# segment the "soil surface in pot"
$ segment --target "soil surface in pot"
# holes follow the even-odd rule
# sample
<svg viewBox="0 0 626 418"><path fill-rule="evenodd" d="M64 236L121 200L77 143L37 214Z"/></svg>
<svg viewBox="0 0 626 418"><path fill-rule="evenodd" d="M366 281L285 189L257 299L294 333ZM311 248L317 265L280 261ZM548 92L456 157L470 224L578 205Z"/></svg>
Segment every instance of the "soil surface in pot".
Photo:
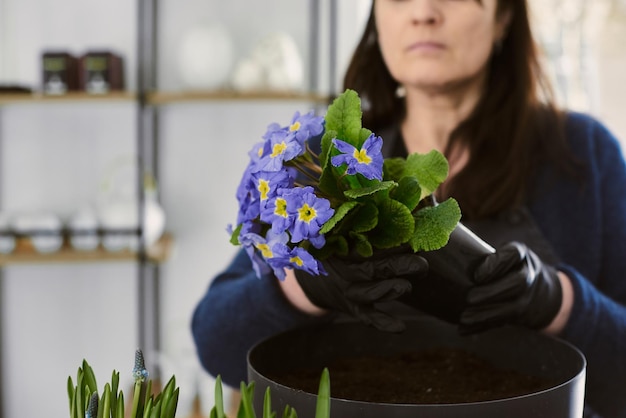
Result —
<svg viewBox="0 0 626 418"><path fill-rule="evenodd" d="M338 359L329 365L332 398L381 403L425 404L446 404L476 402L508 398L536 392L553 386L554 382L547 379L529 375L510 369L499 368L489 362L465 350L452 348L439 348L390 356L364 356ZM303 368L267 376L275 381L289 387L316 394L318 390L321 368Z"/></svg>

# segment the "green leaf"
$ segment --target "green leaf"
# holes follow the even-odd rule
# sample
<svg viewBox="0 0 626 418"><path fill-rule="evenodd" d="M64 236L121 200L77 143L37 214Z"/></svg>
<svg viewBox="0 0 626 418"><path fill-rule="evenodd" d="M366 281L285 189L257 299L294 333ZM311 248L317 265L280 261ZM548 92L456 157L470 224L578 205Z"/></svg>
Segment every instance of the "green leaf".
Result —
<svg viewBox="0 0 626 418"><path fill-rule="evenodd" d="M79 418L84 418L85 414L86 406L84 395L84 385L83 381L84 377L84 373L80 367L77 377L76 396L76 407Z"/></svg>
<svg viewBox="0 0 626 418"><path fill-rule="evenodd" d="M102 409L102 417L105 418L109 418L111 413L111 398L112 400L111 386L107 383L105 386L103 393L101 404L102 404L101 411ZM99 410L99 414L100 416L100 412Z"/></svg>
<svg viewBox="0 0 626 418"><path fill-rule="evenodd" d="M332 230L336 226L338 222L342 220L352 209L358 205L358 202L353 201L349 201L341 204L335 211L332 217L327 221L324 224L320 230L320 234L325 234Z"/></svg>
<svg viewBox="0 0 626 418"><path fill-rule="evenodd" d="M318 186L321 192L326 196L332 199L343 200L343 190L340 183L341 170L338 170L329 163L322 167L322 174L320 175L319 182ZM343 170L345 173L345 168Z"/></svg>
<svg viewBox="0 0 626 418"><path fill-rule="evenodd" d="M271 406L271 393L269 386L266 389L264 396L263 409L263 413L262 417L265 418L271 418L272 413Z"/></svg>
<svg viewBox="0 0 626 418"><path fill-rule="evenodd" d="M396 247L408 241L413 234L415 223L413 216L410 210L402 203L392 199L388 199L381 202L378 206L379 211L378 224L374 230L369 235L369 240L374 247L382 249Z"/></svg>
<svg viewBox="0 0 626 418"><path fill-rule="evenodd" d="M162 408L161 414L161 418L175 418L178 401L179 397L179 393L180 389L176 388L170 397Z"/></svg>
<svg viewBox="0 0 626 418"><path fill-rule="evenodd" d="M325 132L322 138L321 142L320 165L323 169L327 167L330 156L331 151L333 148L332 139L337 138L337 132L325 126Z"/></svg>
<svg viewBox="0 0 626 418"><path fill-rule="evenodd" d="M320 146L322 150L320 153L320 166L323 170L328 164L328 160L330 159L330 152L333 148L333 141L337 136L337 132L329 129L327 125L324 130L324 134L321 141Z"/></svg>
<svg viewBox="0 0 626 418"><path fill-rule="evenodd" d="M163 405L161 413L161 417L164 417L165 412L165 405L167 405L172 397L175 391L176 385L176 380L174 375L168 381L163 389L161 393L162 397L162 403Z"/></svg>
<svg viewBox="0 0 626 418"><path fill-rule="evenodd" d="M325 125L326 129L332 130L337 133L336 137L351 144L356 147L360 145L359 142L361 131L361 121L362 115L360 98L354 90L347 89L345 92L338 96L328 108L325 118Z"/></svg>
<svg viewBox="0 0 626 418"><path fill-rule="evenodd" d="M239 235L243 224L239 224L241 225L238 225L231 235L230 242L231 244L236 245L240 245L239 239Z"/></svg>
<svg viewBox="0 0 626 418"><path fill-rule="evenodd" d="M144 405L140 405L141 391L142 387L142 383L139 379L134 382L132 407L131 411L130 418L138 418L141 416L142 406Z"/></svg>
<svg viewBox="0 0 626 418"><path fill-rule="evenodd" d="M373 248L367 237L365 235L357 233L350 233L351 238L354 240L354 247L358 255L362 257L369 257L373 255Z"/></svg>
<svg viewBox="0 0 626 418"><path fill-rule="evenodd" d="M447 177L449 168L448 162L444 155L434 149L426 154L412 153L407 158L404 173L407 176L413 176L417 178L422 190L421 198L433 193L436 189Z"/></svg>
<svg viewBox="0 0 626 418"><path fill-rule="evenodd" d="M367 187L363 187L356 189L346 190L344 193L345 196L349 198L356 199L366 196L372 195L381 191L387 190L397 185L397 183L393 181L385 181L379 182Z"/></svg>
<svg viewBox="0 0 626 418"><path fill-rule="evenodd" d="M76 390L74 390L71 397L70 402L70 418L77 418L79 417L77 407L76 397L77 395Z"/></svg>
<svg viewBox="0 0 626 418"><path fill-rule="evenodd" d="M176 380L174 374L168 381L165 386L161 393L161 413L160 418L168 418L172 416L170 410L170 406L172 402L177 403L177 398L178 388L176 388Z"/></svg>
<svg viewBox="0 0 626 418"><path fill-rule="evenodd" d="M149 379L146 386L144 400L144 405L146 405L148 401L148 400L152 398L152 383L153 385L152 379Z"/></svg>
<svg viewBox="0 0 626 418"><path fill-rule="evenodd" d="M316 405L316 409L315 418L330 418L330 380L328 368L324 368L322 374L320 381Z"/></svg>
<svg viewBox="0 0 626 418"><path fill-rule="evenodd" d="M150 418L160 418L161 416L162 410L164 407L162 402L162 398L158 397L157 398L153 404L152 410L151 411Z"/></svg>
<svg viewBox="0 0 626 418"><path fill-rule="evenodd" d="M250 382L247 386L244 382L241 382L240 388L241 396L240 406L238 411L237 418L255 418L255 415L253 407L254 389L254 382Z"/></svg>
<svg viewBox="0 0 626 418"><path fill-rule="evenodd" d="M90 393L96 392L97 394L98 390L95 375L92 368L84 358L82 363L84 374L84 382L88 387Z"/></svg>
<svg viewBox="0 0 626 418"><path fill-rule="evenodd" d="M288 405L286 405L282 415L282 418L297 418L297 414L295 409Z"/></svg>
<svg viewBox="0 0 626 418"><path fill-rule="evenodd" d="M398 187L393 190L390 195L392 198L403 203L411 212L418 206L421 196L421 189L417 178L413 177L402 177L398 183Z"/></svg>
<svg viewBox="0 0 626 418"><path fill-rule="evenodd" d="M216 379L215 386L215 396L214 394L215 401L215 405L213 409L215 409L216 415L217 418L225 418L223 399L223 388L221 375L218 375Z"/></svg>
<svg viewBox="0 0 626 418"><path fill-rule="evenodd" d="M69 401L69 405L70 411L71 411L73 403L72 401L74 397L75 392L75 388L71 376L68 376L67 386L67 390Z"/></svg>
<svg viewBox="0 0 626 418"><path fill-rule="evenodd" d="M391 180L398 181L403 177L405 177L405 172L406 160L402 158L398 157L393 158L391 157L384 159L383 167L383 178L387 180Z"/></svg>
<svg viewBox="0 0 626 418"><path fill-rule="evenodd" d="M117 399L116 416L118 418L122 418L125 416L124 413L124 405L125 407L124 400L124 396L122 391L120 391Z"/></svg>
<svg viewBox="0 0 626 418"><path fill-rule="evenodd" d="M332 255L345 256L348 254L349 250L348 242L344 236L340 235L334 235L332 234L326 237L326 244L320 249L310 248L309 250L312 255L319 260L323 260L327 258Z"/></svg>
<svg viewBox="0 0 626 418"><path fill-rule="evenodd" d="M372 132L372 131L366 128L361 128L359 135L358 149L361 149L366 140L371 136Z"/></svg>
<svg viewBox="0 0 626 418"><path fill-rule="evenodd" d="M441 248L447 244L450 234L454 229L458 223L461 217L461 212L458 204L456 200L450 198L445 201L433 207L426 207L419 210L415 215L415 230L409 242L414 251L432 251Z"/></svg>
<svg viewBox="0 0 626 418"><path fill-rule="evenodd" d="M111 380L111 406L112 418L125 418L122 416L118 416L117 411L118 394L119 382L119 372L113 369Z"/></svg>
<svg viewBox="0 0 626 418"><path fill-rule="evenodd" d="M363 205L362 205L354 212L354 216L351 216L350 221L351 225L349 227L350 231L357 233L361 233L369 231L373 229L377 226L378 222L378 217L379 213L378 209L375 204L369 202Z"/></svg>
<svg viewBox="0 0 626 418"><path fill-rule="evenodd" d="M154 404L154 399L151 397L150 396L145 404L143 414L143 418L150 418L150 416L152 412Z"/></svg>

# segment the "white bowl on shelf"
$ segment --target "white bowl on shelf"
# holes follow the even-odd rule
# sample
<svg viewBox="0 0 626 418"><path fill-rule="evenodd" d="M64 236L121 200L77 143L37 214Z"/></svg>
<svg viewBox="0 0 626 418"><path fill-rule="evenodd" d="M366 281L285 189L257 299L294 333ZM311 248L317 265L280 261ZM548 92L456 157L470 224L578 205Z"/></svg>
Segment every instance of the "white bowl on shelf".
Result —
<svg viewBox="0 0 626 418"><path fill-rule="evenodd" d="M108 251L119 251L127 249L135 252L139 247L139 238L137 234L132 232L138 229L139 222L138 217L139 213L137 200L133 198L119 198L110 200L99 207L99 221L103 230L102 245ZM142 226L144 242L147 248L156 243L164 233L165 227L165 214L162 207L150 193L146 191L146 197L144 201L143 222ZM128 233L120 233L120 231L128 231Z"/></svg>
<svg viewBox="0 0 626 418"><path fill-rule="evenodd" d="M52 253L60 250L63 244L62 228L63 226L59 217L51 213L23 213L14 216L11 222L12 230L18 234L29 237L32 244L35 250L40 253Z"/></svg>
<svg viewBox="0 0 626 418"><path fill-rule="evenodd" d="M91 208L85 208L79 210L71 216L68 222L68 226L70 237L70 243L75 250L82 251L92 251L98 248L100 241L98 233L99 224L97 215Z"/></svg>

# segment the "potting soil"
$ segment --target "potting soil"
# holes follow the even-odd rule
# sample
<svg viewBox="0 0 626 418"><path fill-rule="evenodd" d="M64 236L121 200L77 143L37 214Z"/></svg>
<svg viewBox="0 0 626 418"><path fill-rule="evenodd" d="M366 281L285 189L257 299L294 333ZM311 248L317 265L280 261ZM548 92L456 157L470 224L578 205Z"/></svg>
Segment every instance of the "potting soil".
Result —
<svg viewBox="0 0 626 418"><path fill-rule="evenodd" d="M452 348L438 348L389 356L364 356L338 359L328 366L331 384L331 396L335 398L380 403L423 404L450 404L498 400L533 393L553 386L554 382L544 378L528 375L515 370L496 367L488 361L465 350ZM268 377L279 383L314 394L317 393L322 369L310 367L278 373Z"/></svg>

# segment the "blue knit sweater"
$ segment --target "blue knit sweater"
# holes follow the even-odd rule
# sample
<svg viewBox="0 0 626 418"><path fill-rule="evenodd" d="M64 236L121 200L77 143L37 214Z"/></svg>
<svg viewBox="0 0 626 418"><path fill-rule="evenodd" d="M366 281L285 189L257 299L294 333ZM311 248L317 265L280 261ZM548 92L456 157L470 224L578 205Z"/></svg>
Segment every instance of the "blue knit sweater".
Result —
<svg viewBox="0 0 626 418"><path fill-rule="evenodd" d="M587 358L587 404L605 417L626 417L626 165L618 142L605 127L589 116L573 113L568 116L566 134L574 154L587 164L586 186L582 191L579 184L555 175L550 166L542 169L536 182L540 198L528 203L528 207L537 225L562 261L557 267L569 276L574 288L574 304L570 319L561 336L581 350ZM208 372L214 375L220 374L226 384L236 387L246 379L246 352L259 340L288 329L329 319L309 317L293 308L285 298L273 277L257 278L245 252L239 252L227 269L216 277L194 311L192 329L200 360Z"/></svg>

